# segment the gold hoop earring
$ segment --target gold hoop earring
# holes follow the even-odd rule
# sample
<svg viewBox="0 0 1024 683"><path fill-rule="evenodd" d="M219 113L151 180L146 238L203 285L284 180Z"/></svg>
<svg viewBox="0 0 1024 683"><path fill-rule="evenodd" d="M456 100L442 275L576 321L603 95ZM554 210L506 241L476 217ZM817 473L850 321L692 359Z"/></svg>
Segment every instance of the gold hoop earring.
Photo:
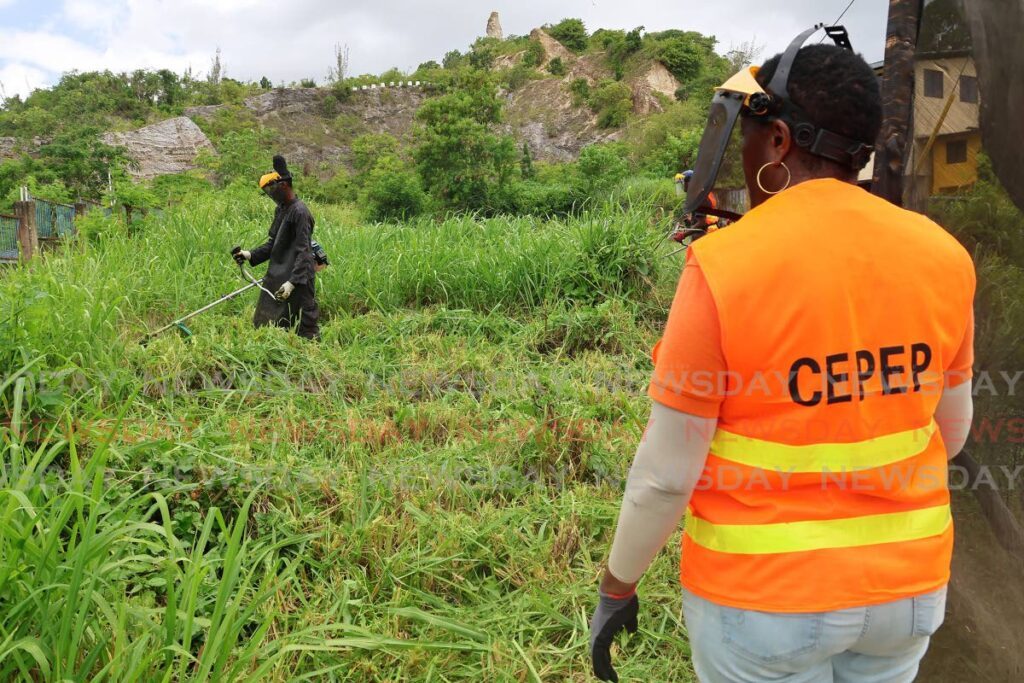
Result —
<svg viewBox="0 0 1024 683"><path fill-rule="evenodd" d="M771 195L777 194L788 188L791 182L791 173L786 164L780 161L781 162L766 162L758 171L756 177L756 183L760 190L766 194ZM762 185L761 175L764 169L774 164L775 165L779 165L787 171L787 179L785 183L780 189L773 191L767 189Z"/></svg>

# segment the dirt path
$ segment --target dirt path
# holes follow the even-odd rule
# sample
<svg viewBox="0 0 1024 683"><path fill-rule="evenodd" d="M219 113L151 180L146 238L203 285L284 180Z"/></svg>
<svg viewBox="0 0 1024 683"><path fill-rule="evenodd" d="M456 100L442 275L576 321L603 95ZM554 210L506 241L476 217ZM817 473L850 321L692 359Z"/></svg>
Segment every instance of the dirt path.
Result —
<svg viewBox="0 0 1024 683"><path fill-rule="evenodd" d="M956 542L945 624L936 635L922 666L918 680L927 683L964 682L1007 683L1024 681L1024 566L1014 560L998 545L974 500L967 495L959 494L954 500Z"/></svg>

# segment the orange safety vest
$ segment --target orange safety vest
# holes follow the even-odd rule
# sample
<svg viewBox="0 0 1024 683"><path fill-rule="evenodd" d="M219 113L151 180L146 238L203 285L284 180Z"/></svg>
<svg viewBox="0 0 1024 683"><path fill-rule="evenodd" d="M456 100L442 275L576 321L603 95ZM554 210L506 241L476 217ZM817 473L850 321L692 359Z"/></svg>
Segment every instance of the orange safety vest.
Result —
<svg viewBox="0 0 1024 683"><path fill-rule="evenodd" d="M680 581L689 590L721 605L772 612L817 612L881 603L936 590L948 581L953 538L947 481L947 454L933 418L944 379L967 329L976 280L970 257L954 238L925 217L896 207L851 184L823 178L798 184L747 213L742 220L691 245L718 310L727 375L724 400L703 475L692 497L683 539Z"/></svg>

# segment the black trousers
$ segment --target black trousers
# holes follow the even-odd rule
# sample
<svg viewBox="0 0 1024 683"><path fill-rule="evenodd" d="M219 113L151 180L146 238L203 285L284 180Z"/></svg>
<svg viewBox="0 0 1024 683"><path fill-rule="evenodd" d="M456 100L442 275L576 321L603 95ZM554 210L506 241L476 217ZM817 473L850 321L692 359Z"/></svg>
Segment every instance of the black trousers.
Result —
<svg viewBox="0 0 1024 683"><path fill-rule="evenodd" d="M297 327L297 334L302 337L312 339L320 339L319 320L319 308L315 295L315 280L308 284L296 285L290 297L285 302L280 302L262 291L253 319L254 327L272 325L288 328Z"/></svg>

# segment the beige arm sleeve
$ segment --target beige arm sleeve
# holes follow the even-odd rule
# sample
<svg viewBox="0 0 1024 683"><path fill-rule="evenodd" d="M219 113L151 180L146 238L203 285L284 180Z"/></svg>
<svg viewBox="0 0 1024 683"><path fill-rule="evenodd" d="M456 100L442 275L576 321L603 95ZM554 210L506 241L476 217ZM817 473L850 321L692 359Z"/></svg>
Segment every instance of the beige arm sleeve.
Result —
<svg viewBox="0 0 1024 683"><path fill-rule="evenodd" d="M965 445L968 438L973 417L973 406L972 383L969 379L956 387L944 389L935 413L934 417L947 450L947 457L951 459L958 455Z"/></svg>
<svg viewBox="0 0 1024 683"><path fill-rule="evenodd" d="M678 526L703 471L711 440L717 424L717 418L702 418L680 412L655 402L648 425L637 451L628 477L612 548L607 566L613 577L631 584L639 579Z"/></svg>

